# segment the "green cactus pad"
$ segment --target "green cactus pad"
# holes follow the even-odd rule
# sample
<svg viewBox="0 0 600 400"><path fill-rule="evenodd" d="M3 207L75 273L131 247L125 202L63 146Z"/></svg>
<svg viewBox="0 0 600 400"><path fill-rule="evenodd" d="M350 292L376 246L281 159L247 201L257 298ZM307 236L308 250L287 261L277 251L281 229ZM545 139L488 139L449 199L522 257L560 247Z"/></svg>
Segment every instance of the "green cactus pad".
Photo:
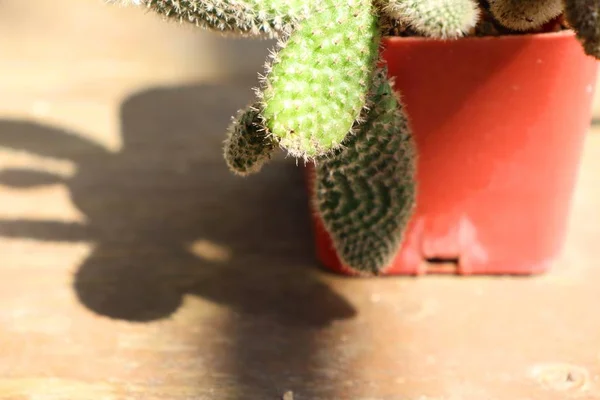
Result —
<svg viewBox="0 0 600 400"><path fill-rule="evenodd" d="M378 19L370 0L348 0L343 2L326 0L320 10L302 22L286 42L280 43L281 48L267 69L267 75L263 81L262 93L263 107L262 112L271 133L278 138L281 147L294 157L309 159L328 153L338 147L359 116L364 105L369 81L378 58L379 42Z"/></svg>
<svg viewBox="0 0 600 400"><path fill-rule="evenodd" d="M357 132L348 136L343 147L332 155L316 162L316 171L314 205L333 241L338 255L344 264L361 274L378 274L391 262L399 247L405 228L413 210L416 192L415 173L416 152L407 120L387 78L386 69L380 69L375 77L369 98L369 111L365 111L365 122L359 125Z"/></svg>
<svg viewBox="0 0 600 400"><path fill-rule="evenodd" d="M565 17L567 21L576 33L578 40L582 43L585 53L590 56L600 59L600 2L597 0L565 0Z"/></svg>
<svg viewBox="0 0 600 400"><path fill-rule="evenodd" d="M303 0L138 0L132 2L144 5L149 9L169 19L173 19L183 23L191 23L203 28L219 32L223 34L231 34L244 37L261 37L274 38L291 32L294 28L295 24L307 17L311 10L311 3Z"/></svg>
<svg viewBox="0 0 600 400"><path fill-rule="evenodd" d="M558 16L563 12L563 0L489 0L489 11L500 24L508 28L520 31L524 31L538 28Z"/></svg>
<svg viewBox="0 0 600 400"><path fill-rule="evenodd" d="M230 126L224 148L224 154L226 162L230 170L238 175L245 176L259 171L265 163L269 160L276 149L277 145L267 133L259 114L258 110L255 105L251 105L244 110L240 110L237 117Z"/></svg>
<svg viewBox="0 0 600 400"><path fill-rule="evenodd" d="M380 0L379 2L383 13L387 14L390 18L396 19L423 35L430 37L444 39L454 39L462 36L474 27L478 21L479 17L479 9L477 0Z"/></svg>

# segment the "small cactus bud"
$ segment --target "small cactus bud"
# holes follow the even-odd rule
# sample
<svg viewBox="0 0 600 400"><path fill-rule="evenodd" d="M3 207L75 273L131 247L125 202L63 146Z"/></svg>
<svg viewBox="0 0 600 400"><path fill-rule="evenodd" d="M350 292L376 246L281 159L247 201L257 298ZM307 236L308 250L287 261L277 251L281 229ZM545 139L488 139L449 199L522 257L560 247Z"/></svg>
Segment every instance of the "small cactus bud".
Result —
<svg viewBox="0 0 600 400"><path fill-rule="evenodd" d="M247 109L239 111L237 117L230 126L228 132L224 148L224 154L226 162L230 170L237 175L244 176L260 171L263 165L269 160L276 149L276 144L269 135L261 119L258 111L255 105L251 105Z"/></svg>

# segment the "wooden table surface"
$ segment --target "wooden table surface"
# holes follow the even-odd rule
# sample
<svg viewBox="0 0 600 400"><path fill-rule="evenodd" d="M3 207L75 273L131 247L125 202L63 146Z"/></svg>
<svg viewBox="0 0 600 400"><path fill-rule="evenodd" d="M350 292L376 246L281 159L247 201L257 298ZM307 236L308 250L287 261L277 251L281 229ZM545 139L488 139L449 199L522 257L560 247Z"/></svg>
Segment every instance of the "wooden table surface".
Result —
<svg viewBox="0 0 600 400"><path fill-rule="evenodd" d="M291 160L277 159L260 174L243 180L229 174L221 157L223 134L231 115L251 98L250 81L151 88L126 96L119 105L114 130L104 127L106 115L78 94L56 95L45 103L33 103L14 91L16 103L5 102L0 129L0 399L65 400L186 399L277 399L290 390L295 400L451 400L600 399L600 245L600 132L589 134L573 207L568 244L560 261L547 275L530 278L469 278L443 277L372 279L349 279L322 272L315 261L301 170ZM30 114L10 112L14 104L30 104ZM69 127L53 116L76 113Z"/></svg>

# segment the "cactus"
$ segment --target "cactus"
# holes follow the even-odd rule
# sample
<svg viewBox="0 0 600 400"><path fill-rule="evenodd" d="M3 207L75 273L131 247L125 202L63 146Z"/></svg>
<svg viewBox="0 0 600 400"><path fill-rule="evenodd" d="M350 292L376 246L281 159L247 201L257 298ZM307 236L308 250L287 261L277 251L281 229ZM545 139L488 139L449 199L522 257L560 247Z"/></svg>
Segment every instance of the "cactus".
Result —
<svg viewBox="0 0 600 400"><path fill-rule="evenodd" d="M505 27L519 31L524 31L536 29L560 15L563 11L563 0L488 0L489 4L489 11L498 22Z"/></svg>
<svg viewBox="0 0 600 400"><path fill-rule="evenodd" d="M345 265L362 274L379 274L391 261L397 250L414 205L416 189L414 177L416 157L414 146L407 119L387 77L387 69L379 69L373 79L364 122L358 126L356 133L350 134L344 142L344 147L328 157L316 161L316 169L314 206L333 240L338 255Z"/></svg>
<svg viewBox="0 0 600 400"><path fill-rule="evenodd" d="M473 29L478 21L479 13L478 3L474 0L389 0L381 4L381 9L388 16L401 22L418 32L426 36L441 39L454 39L463 36L472 29Z"/></svg>
<svg viewBox="0 0 600 400"><path fill-rule="evenodd" d="M348 0L334 8L334 1L321 12L313 15L304 21L288 40L280 43L281 48L275 56L272 64L267 66L267 75L263 81L262 90L259 94L263 104L261 111L270 132L278 139L281 146L291 155L298 158L310 159L327 154L338 147L357 119L365 103L369 80L378 58L379 37L377 18L369 0Z"/></svg>
<svg viewBox="0 0 600 400"><path fill-rule="evenodd" d="M570 26L572 27L583 46L585 53L600 60L600 1L596 0L565 0L565 17Z"/></svg>
<svg viewBox="0 0 600 400"><path fill-rule="evenodd" d="M199 27L218 32L224 35L232 35L244 37L253 37L276 38L289 34L294 28L298 22L310 15L311 11L306 1L300 0L128 0L129 3L146 7L150 10L170 20L193 24ZM110 2L122 1L124 0L106 0Z"/></svg>
<svg viewBox="0 0 600 400"><path fill-rule="evenodd" d="M224 148L224 154L227 165L231 171L238 175L243 176L249 175L258 172L269 159L276 149L276 144L272 139L268 133L261 118L256 104L252 104L244 110L240 110L237 117L230 126Z"/></svg>

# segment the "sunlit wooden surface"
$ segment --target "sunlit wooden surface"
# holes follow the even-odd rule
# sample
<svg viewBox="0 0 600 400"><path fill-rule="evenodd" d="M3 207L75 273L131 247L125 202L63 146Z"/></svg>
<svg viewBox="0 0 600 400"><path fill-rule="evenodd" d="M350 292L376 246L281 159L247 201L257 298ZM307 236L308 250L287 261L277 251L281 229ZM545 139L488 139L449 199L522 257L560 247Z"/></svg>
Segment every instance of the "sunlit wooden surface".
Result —
<svg viewBox="0 0 600 400"><path fill-rule="evenodd" d="M600 399L600 129L594 128L588 138L574 202L567 246L560 261L547 275L531 278L471 278L439 277L360 280L342 278L321 271L313 256L307 205L300 169L291 160L277 159L260 174L244 180L230 175L221 158L222 139L231 115L250 100L256 76L229 81L192 78L191 65L177 70L173 61L163 57L135 62L94 62L54 64L45 58L21 58L21 48L14 43L0 63L0 396L1 400L239 400L277 400L290 390L295 400L524 400Z"/></svg>

